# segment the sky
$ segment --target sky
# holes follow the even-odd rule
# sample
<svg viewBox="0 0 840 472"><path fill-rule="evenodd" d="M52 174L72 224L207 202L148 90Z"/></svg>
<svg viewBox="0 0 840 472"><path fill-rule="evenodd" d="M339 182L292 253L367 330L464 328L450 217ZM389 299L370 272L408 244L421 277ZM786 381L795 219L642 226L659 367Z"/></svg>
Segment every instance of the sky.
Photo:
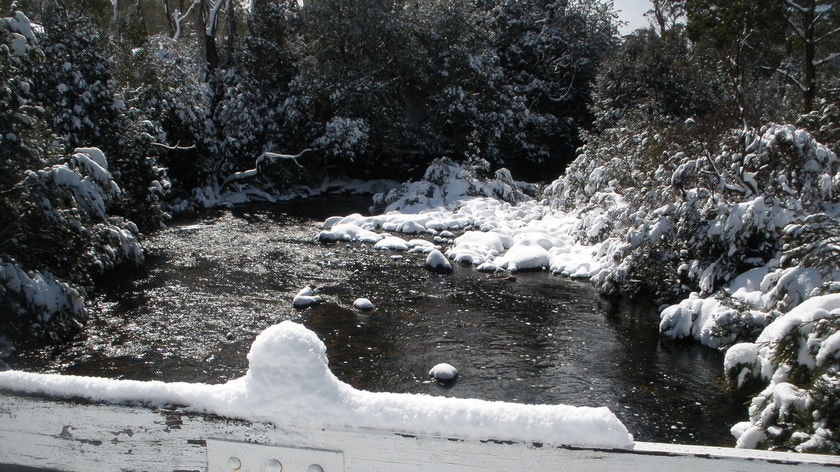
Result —
<svg viewBox="0 0 840 472"><path fill-rule="evenodd" d="M627 34L639 28L648 26L649 24L646 17L643 16L645 12L651 8L651 3L647 0L614 0L615 9L619 12L619 19L628 22L628 25L623 26L619 29L621 34Z"/></svg>

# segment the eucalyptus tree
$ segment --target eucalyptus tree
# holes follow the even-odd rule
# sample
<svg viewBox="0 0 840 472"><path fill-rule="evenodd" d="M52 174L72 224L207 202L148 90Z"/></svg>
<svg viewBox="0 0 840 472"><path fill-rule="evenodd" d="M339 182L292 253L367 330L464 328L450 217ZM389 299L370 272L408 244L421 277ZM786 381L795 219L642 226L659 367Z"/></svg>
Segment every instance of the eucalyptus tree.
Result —
<svg viewBox="0 0 840 472"><path fill-rule="evenodd" d="M791 38L801 44L801 55L798 62L801 62L801 75L799 79L788 74L802 92L802 110L806 113L814 110L815 100L818 95L818 69L834 62L840 62L840 52L836 48L839 43L831 41L840 36L840 7L835 0L784 0L787 7L787 21L793 33Z"/></svg>
<svg viewBox="0 0 840 472"><path fill-rule="evenodd" d="M735 101L743 129L757 125L771 118L763 115L754 92L769 84L760 82L775 73L776 66L784 53L782 46L785 32L785 6L781 0L764 1L744 0L686 0L687 30L690 38L700 47L717 53L729 75L730 89Z"/></svg>

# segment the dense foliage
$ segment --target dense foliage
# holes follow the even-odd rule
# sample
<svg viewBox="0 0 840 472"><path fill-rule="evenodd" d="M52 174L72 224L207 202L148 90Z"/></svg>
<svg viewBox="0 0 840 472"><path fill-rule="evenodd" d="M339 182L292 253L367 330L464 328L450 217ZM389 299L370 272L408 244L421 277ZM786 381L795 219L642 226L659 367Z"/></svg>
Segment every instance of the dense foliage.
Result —
<svg viewBox="0 0 840 472"><path fill-rule="evenodd" d="M149 144L162 132L109 86L110 60L98 51L98 36L90 22L54 8L45 14L59 17L46 29L34 24L19 10L0 24L3 43L2 66L3 116L2 154L3 178L0 200L3 235L0 253L0 327L4 333L26 333L59 338L79 327L85 316L83 294L96 277L124 262L139 263L143 259L138 226L156 228L166 216L159 203L169 188L165 170L158 165ZM99 145L105 152L88 144Z"/></svg>

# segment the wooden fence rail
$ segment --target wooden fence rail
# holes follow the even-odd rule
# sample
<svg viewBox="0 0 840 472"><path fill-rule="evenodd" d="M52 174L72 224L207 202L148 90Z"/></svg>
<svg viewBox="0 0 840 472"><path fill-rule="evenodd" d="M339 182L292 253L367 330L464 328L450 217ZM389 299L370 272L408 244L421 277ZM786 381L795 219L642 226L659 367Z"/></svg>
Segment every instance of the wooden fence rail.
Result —
<svg viewBox="0 0 840 472"><path fill-rule="evenodd" d="M229 419L186 412L177 408L154 408L135 405L118 405L53 399L3 391L0 398L0 471L40 469L66 471L197 471L353 472L418 471L457 472L498 471L705 471L782 472L823 470L840 467L840 457L637 442L632 450L602 450L556 447L538 443L499 442L410 435L367 429L307 429Z"/></svg>

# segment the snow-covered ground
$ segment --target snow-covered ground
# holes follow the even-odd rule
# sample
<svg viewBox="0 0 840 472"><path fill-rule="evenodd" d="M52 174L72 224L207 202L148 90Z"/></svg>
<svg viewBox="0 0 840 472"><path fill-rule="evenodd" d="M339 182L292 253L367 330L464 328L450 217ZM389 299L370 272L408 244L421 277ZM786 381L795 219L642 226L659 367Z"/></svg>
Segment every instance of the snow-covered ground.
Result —
<svg viewBox="0 0 840 472"><path fill-rule="evenodd" d="M184 405L193 410L255 421L265 421L288 426L354 428L373 428L403 433L485 440L520 441L593 448L630 449L634 441L624 426L607 407L577 407L562 405L530 405L408 394L376 393L358 390L338 380L329 369L325 346L316 334L301 325L286 321L265 329L255 340L248 355L249 368L244 376L219 385L181 383L145 382L7 371L0 373L0 388L65 397L81 397L97 401Z"/></svg>

